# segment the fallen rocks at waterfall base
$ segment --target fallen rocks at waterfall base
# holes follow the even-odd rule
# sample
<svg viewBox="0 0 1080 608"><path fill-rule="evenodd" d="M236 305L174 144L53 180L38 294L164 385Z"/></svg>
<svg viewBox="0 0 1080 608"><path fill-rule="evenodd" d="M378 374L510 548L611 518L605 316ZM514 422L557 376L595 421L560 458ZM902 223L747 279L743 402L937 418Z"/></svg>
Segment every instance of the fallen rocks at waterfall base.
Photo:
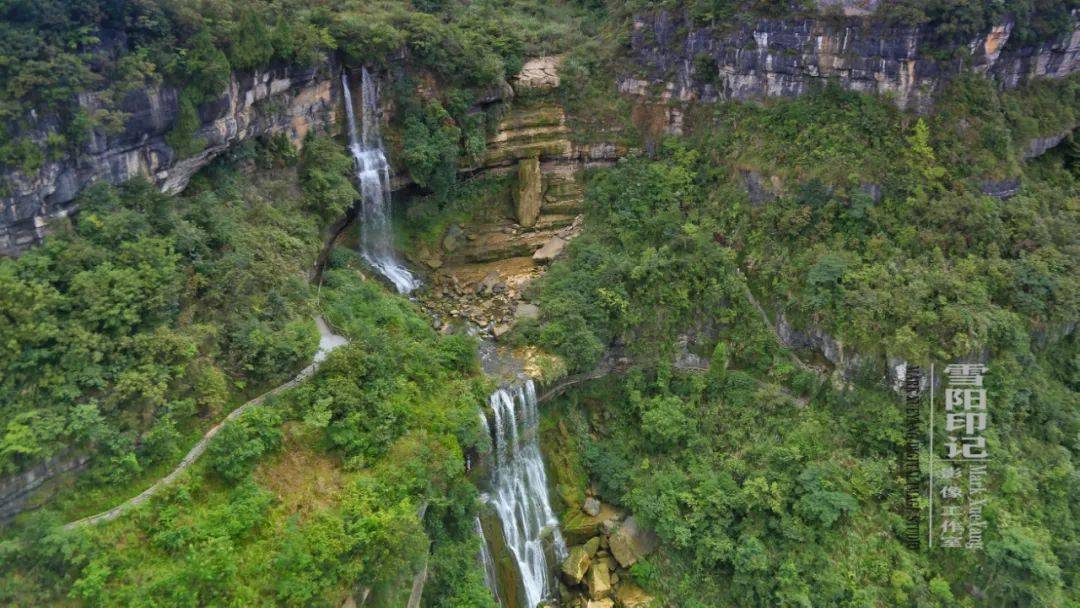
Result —
<svg viewBox="0 0 1080 608"><path fill-rule="evenodd" d="M571 548L569 554L564 560L562 566L562 572L564 579L573 584L580 584L584 578L591 564L589 554L583 546L576 546Z"/></svg>
<svg viewBox="0 0 1080 608"><path fill-rule="evenodd" d="M611 551L621 566L628 568L637 562L640 558L654 550L658 544L658 540L654 533L641 527L632 515L625 520L621 526L610 536L609 543Z"/></svg>
<svg viewBox="0 0 1080 608"><path fill-rule="evenodd" d="M559 255L567 245L567 241L556 235L546 242L533 254L532 258L535 262L544 264L549 263Z"/></svg>
<svg viewBox="0 0 1080 608"><path fill-rule="evenodd" d="M564 519L564 532L568 541L573 543L559 570L560 606L574 608L649 608L660 605L633 580L628 569L657 548L657 537L632 516L625 517L615 508L590 495L580 507L572 507Z"/></svg>
<svg viewBox="0 0 1080 608"><path fill-rule="evenodd" d="M448 231L443 243L442 254L426 248L413 255L411 259L417 267L425 267L431 271L424 279L423 288L415 295L437 322L437 327L442 328L454 320L472 322L498 339L509 332L521 320L537 320L540 316L540 309L528 299L528 288L564 249L576 233L577 225L573 226L574 231L548 238L533 251L527 247L523 255L517 255L481 262L447 262L449 247L456 247L471 236L455 224Z"/></svg>

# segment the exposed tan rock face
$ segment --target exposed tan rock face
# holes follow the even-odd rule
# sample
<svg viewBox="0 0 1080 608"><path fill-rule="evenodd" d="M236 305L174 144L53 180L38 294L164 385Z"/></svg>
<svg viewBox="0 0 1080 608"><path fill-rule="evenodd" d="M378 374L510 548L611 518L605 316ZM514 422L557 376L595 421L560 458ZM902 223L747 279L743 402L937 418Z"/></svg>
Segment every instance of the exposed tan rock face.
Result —
<svg viewBox="0 0 1080 608"><path fill-rule="evenodd" d="M609 165L627 153L626 149L610 143L574 144L561 106L542 98L514 101L488 139L486 153L477 165L463 170L493 174L512 174L516 176L507 190L490 195L468 225L450 227L437 251L422 247L413 257L413 261L434 271L418 298L441 323L464 318L490 329L497 338L507 334L519 318L535 318L540 312L522 299L526 287L579 231L584 190L583 168ZM558 60L543 58L528 63L513 85L518 92L556 86ZM508 289L493 295L481 287L478 279L495 268Z"/></svg>
<svg viewBox="0 0 1080 608"><path fill-rule="evenodd" d="M560 83L558 71L561 57L555 56L549 56L531 59L525 62L521 71L514 80L512 84L515 92L520 95L525 94L530 91L556 88Z"/></svg>
<svg viewBox="0 0 1080 608"><path fill-rule="evenodd" d="M655 535L639 526L632 516L620 525L615 508L592 498L596 502L598 515L591 516L585 511L571 505L564 515L562 526L568 540L573 543L569 558L564 562L562 580L565 586L561 592L563 606L592 606L597 604L633 608L647 608L653 604L653 598L630 580L628 567L655 549L658 541ZM584 576L578 579L582 567L585 567ZM603 520L597 526L596 520Z"/></svg>
<svg viewBox="0 0 1080 608"><path fill-rule="evenodd" d="M71 202L82 188L97 182L120 183L141 175L171 194L184 188L192 175L233 144L262 135L284 133L298 146L309 131L332 125L340 86L336 86L335 65L328 59L317 66L305 68L281 67L245 74L234 74L220 97L197 108L202 123L195 136L205 142L201 152L180 159L164 140L178 117L178 91L170 87L139 89L131 92L121 101L119 109L129 115L123 132L114 135L97 130L77 152L47 162L32 176L15 167L0 168L0 175L10 187L0 199L0 254L14 254L40 240L49 219L72 214ZM53 117L41 117L26 136L43 145L48 136L59 131L61 126ZM79 105L90 113L103 105L100 97L92 92L79 95Z"/></svg>
<svg viewBox="0 0 1080 608"><path fill-rule="evenodd" d="M538 156L519 160L518 167L518 179L515 191L515 212L518 223L523 227L531 227L535 225L539 217L542 199L540 164Z"/></svg>
<svg viewBox="0 0 1080 608"><path fill-rule="evenodd" d="M549 263L559 256L567 245L567 241L559 236L555 236L549 240L539 249L533 254L532 258L535 262L542 263Z"/></svg>
<svg viewBox="0 0 1080 608"><path fill-rule="evenodd" d="M611 594L612 588L609 570L605 561L591 563L586 579L590 597L593 600L599 600L607 597Z"/></svg>
<svg viewBox="0 0 1080 608"><path fill-rule="evenodd" d="M575 156L575 149L569 138L569 129L565 124L565 114L562 108L551 103L538 106L520 109L512 109L498 124L493 135L488 138L486 151L483 162L484 167L493 167L512 164L523 158L535 157L547 159L573 160Z"/></svg>
<svg viewBox="0 0 1080 608"><path fill-rule="evenodd" d="M654 598L647 593L635 584L628 582L624 582L619 587L615 595L615 603L620 608L649 608L654 606Z"/></svg>
<svg viewBox="0 0 1080 608"><path fill-rule="evenodd" d="M602 532L604 521L612 522L620 520L620 515L616 509L610 505L603 503L599 512L596 516L591 516L581 511L573 511L565 515L562 524L562 531L568 543L583 543L589 538Z"/></svg>
<svg viewBox="0 0 1080 608"><path fill-rule="evenodd" d="M582 546L575 546L569 549L569 554L562 564L562 571L568 582L575 584L581 583L584 579L590 567L590 560L587 550Z"/></svg>
<svg viewBox="0 0 1080 608"><path fill-rule="evenodd" d="M594 557L599 549L600 545L600 537L593 537L587 541L582 545L586 552L590 558Z"/></svg>

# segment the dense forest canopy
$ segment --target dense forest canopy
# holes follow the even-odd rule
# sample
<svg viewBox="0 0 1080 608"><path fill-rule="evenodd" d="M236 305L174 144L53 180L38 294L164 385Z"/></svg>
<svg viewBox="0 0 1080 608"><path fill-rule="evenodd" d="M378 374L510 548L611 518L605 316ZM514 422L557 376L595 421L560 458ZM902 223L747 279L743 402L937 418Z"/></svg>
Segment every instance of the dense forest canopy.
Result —
<svg viewBox="0 0 1080 608"><path fill-rule="evenodd" d="M1008 43L1015 49L1045 41L1070 32L1073 20L1071 12L1080 6L1075 0L1005 0L990 2L979 0L900 0L869 2L829 0L665 0L660 2L633 1L625 3L625 10L631 12L655 9L684 12L697 24L724 27L745 19L804 17L823 15L833 17L843 16L845 7L855 9L854 14L879 18L890 24L908 26L923 26L935 43L952 45L963 44L1005 22L1011 22L1015 27Z"/></svg>

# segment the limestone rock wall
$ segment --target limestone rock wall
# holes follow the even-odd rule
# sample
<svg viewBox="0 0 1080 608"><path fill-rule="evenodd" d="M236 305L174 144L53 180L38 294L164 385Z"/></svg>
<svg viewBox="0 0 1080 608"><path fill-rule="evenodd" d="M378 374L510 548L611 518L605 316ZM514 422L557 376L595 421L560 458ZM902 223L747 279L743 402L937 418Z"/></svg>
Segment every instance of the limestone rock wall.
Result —
<svg viewBox="0 0 1080 608"><path fill-rule="evenodd" d="M1060 78L1080 70L1080 31L1035 47L1003 52L1014 25L1006 21L969 43L961 58L945 61L926 56L927 35L921 28L890 26L860 17L792 20L762 19L749 26L724 31L692 27L671 13L660 11L636 18L631 36L631 54L642 71L621 79L620 88L623 93L684 101L746 100L770 96L796 96L831 78L850 90L893 95L899 107L925 109L945 81L965 69L991 75L1004 87L1013 87L1036 77Z"/></svg>
<svg viewBox="0 0 1080 608"><path fill-rule="evenodd" d="M40 463L19 474L0 479L0 522L7 521L25 509L33 507L35 494L40 489L46 488L60 475L81 470L88 461L88 457L84 455L63 454Z"/></svg>
<svg viewBox="0 0 1080 608"><path fill-rule="evenodd" d="M281 66L248 74L234 74L220 97L197 108L202 123L195 136L204 142L202 151L181 159L164 139L178 117L178 91L170 86L133 90L122 101L119 109L128 115L123 132L113 134L97 131L76 151L46 162L35 174L28 174L16 167L0 167L0 178L8 187L0 198L0 255L13 255L39 241L49 220L74 213L72 202L82 189L96 182L121 183L141 174L170 194L183 189L192 175L232 145L264 134L285 133L298 145L308 131L332 125L338 95L333 61L327 60L316 66L304 68ZM27 135L44 148L48 136L61 128L53 117L41 117ZM102 104L95 93L81 94L79 104L90 111Z"/></svg>

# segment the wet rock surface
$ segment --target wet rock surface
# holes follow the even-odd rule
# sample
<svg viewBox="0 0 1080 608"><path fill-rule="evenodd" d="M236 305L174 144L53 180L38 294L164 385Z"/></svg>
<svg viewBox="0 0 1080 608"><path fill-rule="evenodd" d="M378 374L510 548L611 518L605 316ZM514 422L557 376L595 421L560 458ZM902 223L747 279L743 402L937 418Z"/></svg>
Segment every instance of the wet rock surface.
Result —
<svg viewBox="0 0 1080 608"><path fill-rule="evenodd" d="M433 317L436 327L448 330L453 322L468 321L495 338L502 338L520 321L540 318L540 309L531 299L530 287L546 267L581 230L581 217L556 222L542 215L541 220L531 231L510 220L479 226L455 225L449 228L439 251L426 250L414 256L412 261L419 266L426 266L429 271L422 288L415 296ZM484 247L485 255L470 255L473 247ZM553 240L558 242L557 248L547 247ZM538 259L536 254L546 247L547 251Z"/></svg>

